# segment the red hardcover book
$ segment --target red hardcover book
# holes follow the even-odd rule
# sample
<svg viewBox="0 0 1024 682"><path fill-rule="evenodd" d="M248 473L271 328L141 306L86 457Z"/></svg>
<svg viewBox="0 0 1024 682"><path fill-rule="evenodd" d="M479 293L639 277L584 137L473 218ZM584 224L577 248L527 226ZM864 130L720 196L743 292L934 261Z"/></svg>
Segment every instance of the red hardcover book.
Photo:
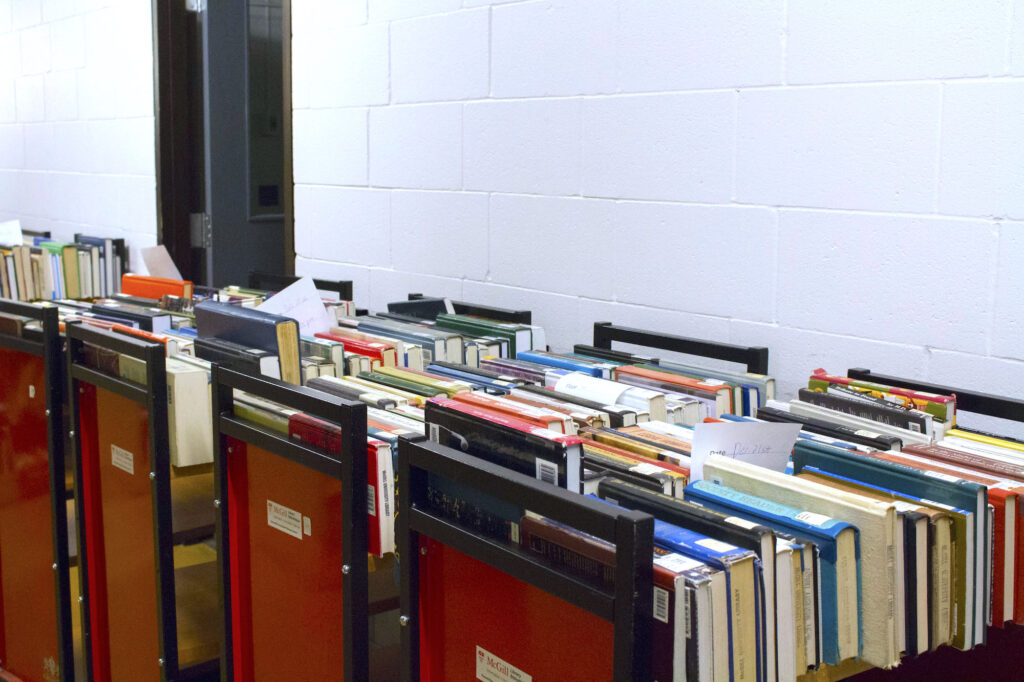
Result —
<svg viewBox="0 0 1024 682"><path fill-rule="evenodd" d="M537 426L524 420L506 415L496 411L460 402L454 399L432 398L427 402L436 404L508 427L513 429L559 442L565 445L578 445L582 443L581 439L576 436L570 436L548 429Z"/></svg>
<svg viewBox="0 0 1024 682"><path fill-rule="evenodd" d="M560 415L549 410L534 408L499 397L486 395L480 393L467 391L454 395L451 399L471 405L475 405L488 410L501 413L553 431L565 433L566 429L565 419Z"/></svg>
<svg viewBox="0 0 1024 682"><path fill-rule="evenodd" d="M394 550L394 526L393 473L391 463L390 445L379 440L368 438L367 446L368 538L368 552L379 557ZM340 453L342 432L338 425L301 413L289 416L289 437L334 453Z"/></svg>
<svg viewBox="0 0 1024 682"><path fill-rule="evenodd" d="M397 366L397 353L394 347L386 344L361 340L327 332L319 332L314 335L319 338L343 343L345 351L369 357L380 362L382 366L391 367Z"/></svg>
<svg viewBox="0 0 1024 682"><path fill-rule="evenodd" d="M121 292L128 295L160 301L164 295L175 296L191 300L193 293L193 285L192 281L170 279L126 273L122 275Z"/></svg>

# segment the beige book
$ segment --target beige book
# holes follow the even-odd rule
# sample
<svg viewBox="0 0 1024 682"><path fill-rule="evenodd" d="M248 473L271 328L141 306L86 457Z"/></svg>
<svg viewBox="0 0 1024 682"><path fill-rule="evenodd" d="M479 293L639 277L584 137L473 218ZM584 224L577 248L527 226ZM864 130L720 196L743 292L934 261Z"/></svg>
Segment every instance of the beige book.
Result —
<svg viewBox="0 0 1024 682"><path fill-rule="evenodd" d="M704 465L704 479L722 484L740 491L851 523L860 529L860 549L861 639L859 647L860 658L874 666L888 668L899 664L899 653L897 646L896 599L901 585L897 585L895 561L896 513L894 505L868 499L852 492L838 491L816 483L722 456L711 455ZM840 651L848 651L851 640L858 635L842 622L840 628Z"/></svg>

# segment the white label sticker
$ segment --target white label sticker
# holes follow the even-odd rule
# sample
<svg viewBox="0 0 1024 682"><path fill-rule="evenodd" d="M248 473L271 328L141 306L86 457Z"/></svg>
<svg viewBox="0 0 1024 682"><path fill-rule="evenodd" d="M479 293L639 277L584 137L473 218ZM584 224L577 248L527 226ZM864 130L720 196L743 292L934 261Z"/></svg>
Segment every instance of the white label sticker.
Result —
<svg viewBox="0 0 1024 682"><path fill-rule="evenodd" d="M696 541L697 544L717 552L726 552L737 549L736 547L727 543L716 540L712 538L704 538L704 539Z"/></svg>
<svg viewBox="0 0 1024 682"><path fill-rule="evenodd" d="M35 386L30 384L28 388L28 392L29 396L30 399L34 399L36 392Z"/></svg>
<svg viewBox="0 0 1024 682"><path fill-rule="evenodd" d="M749 530L755 528L758 524L745 519L739 517L731 516L726 518L727 522L740 527L745 528Z"/></svg>
<svg viewBox="0 0 1024 682"><path fill-rule="evenodd" d="M555 464L541 459L536 459L536 478L544 482L554 485L558 485L558 469Z"/></svg>
<svg viewBox="0 0 1024 682"><path fill-rule="evenodd" d="M804 511L796 515L796 518L807 523L816 526L821 527L833 519L828 516L808 511Z"/></svg>
<svg viewBox="0 0 1024 682"><path fill-rule="evenodd" d="M268 525L285 533L301 540L303 527L302 514L296 511L279 504L273 502L267 499Z"/></svg>
<svg viewBox="0 0 1024 682"><path fill-rule="evenodd" d="M921 506L913 503L898 500L894 500L893 504L896 510L901 513L911 512L915 512Z"/></svg>
<svg viewBox="0 0 1024 682"><path fill-rule="evenodd" d="M949 482L957 482L961 480L954 476L935 471L925 470L924 472L926 476L927 476Z"/></svg>
<svg viewBox="0 0 1024 682"><path fill-rule="evenodd" d="M307 516L303 516L303 533L307 536L311 536L311 519Z"/></svg>
<svg viewBox="0 0 1024 682"><path fill-rule="evenodd" d="M439 425L435 423L431 423L429 426L429 440L436 443L440 443L440 438Z"/></svg>
<svg viewBox="0 0 1024 682"><path fill-rule="evenodd" d="M485 682L532 682L533 677L477 645L476 650L476 679Z"/></svg>
<svg viewBox="0 0 1024 682"><path fill-rule="evenodd" d="M376 516L376 491L373 485L367 483L367 496L368 506L367 511L372 516Z"/></svg>
<svg viewBox="0 0 1024 682"><path fill-rule="evenodd" d="M669 595L668 591L662 588L655 586L653 589L653 617L658 620L664 623L669 623Z"/></svg>
<svg viewBox="0 0 1024 682"><path fill-rule="evenodd" d="M880 437L880 434L870 431L861 429L855 431L854 434L861 437L876 438Z"/></svg>
<svg viewBox="0 0 1024 682"><path fill-rule="evenodd" d="M111 446L112 460L112 465L115 467L133 475L134 473L134 458L133 453L117 446L112 444Z"/></svg>
<svg viewBox="0 0 1024 682"><path fill-rule="evenodd" d="M655 556L653 563L676 573L700 567L703 562L675 553L670 554Z"/></svg>
<svg viewBox="0 0 1024 682"><path fill-rule="evenodd" d="M723 386L726 382L722 380L706 378L703 381L704 384L714 386Z"/></svg>
<svg viewBox="0 0 1024 682"><path fill-rule="evenodd" d="M662 467L652 463L642 463L632 467L631 471L644 475L650 476L651 475L665 473L665 469Z"/></svg>

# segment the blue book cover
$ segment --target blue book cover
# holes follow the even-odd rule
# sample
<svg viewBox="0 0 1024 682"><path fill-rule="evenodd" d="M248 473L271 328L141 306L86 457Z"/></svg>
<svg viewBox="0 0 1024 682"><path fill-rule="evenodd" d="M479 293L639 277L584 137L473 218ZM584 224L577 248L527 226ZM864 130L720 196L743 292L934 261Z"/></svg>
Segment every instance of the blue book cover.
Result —
<svg viewBox="0 0 1024 682"><path fill-rule="evenodd" d="M518 351L516 359L542 365L584 373L599 378L608 378L608 370L589 362L578 361L541 352L529 351Z"/></svg>
<svg viewBox="0 0 1024 682"><path fill-rule="evenodd" d="M840 662L838 622L837 538L845 529L852 529L855 534L855 554L857 562L858 606L860 602L859 530L851 524L833 519L819 519L820 515L815 515L815 523L804 520L804 511L705 481L697 481L687 486L684 498L697 501L711 509L739 516L755 522L806 537L819 545L822 610L823 659L825 663L834 664ZM858 633L861 627L858 608Z"/></svg>

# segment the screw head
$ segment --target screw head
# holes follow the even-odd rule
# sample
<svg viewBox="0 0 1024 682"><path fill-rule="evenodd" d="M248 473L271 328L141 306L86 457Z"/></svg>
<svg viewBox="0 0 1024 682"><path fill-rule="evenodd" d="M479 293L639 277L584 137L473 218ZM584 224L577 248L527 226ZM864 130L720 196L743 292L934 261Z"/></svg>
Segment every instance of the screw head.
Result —
<svg viewBox="0 0 1024 682"><path fill-rule="evenodd" d="M219 499L215 499L214 501L214 505L215 507L219 507L221 505L221 501Z"/></svg>
<svg viewBox="0 0 1024 682"><path fill-rule="evenodd" d="M349 574L351 569L350 565L346 564L345 563L342 567L342 572L345 576Z"/></svg>
<svg viewBox="0 0 1024 682"><path fill-rule="evenodd" d="M233 453L233 448L234 447L230 446L227 448L227 452L229 453Z"/></svg>
<svg viewBox="0 0 1024 682"><path fill-rule="evenodd" d="M420 548L420 551L421 555L426 555L427 553L427 548L424 546Z"/></svg>
<svg viewBox="0 0 1024 682"><path fill-rule="evenodd" d="M57 570L58 566L57 563L53 563L51 567L52 569L53 570Z"/></svg>
<svg viewBox="0 0 1024 682"><path fill-rule="evenodd" d="M158 661L158 665L161 667L165 666L164 665L164 660L163 658L159 658Z"/></svg>
<svg viewBox="0 0 1024 682"><path fill-rule="evenodd" d="M51 410L46 408L45 413L46 416L50 416L51 414Z"/></svg>
<svg viewBox="0 0 1024 682"><path fill-rule="evenodd" d="M150 472L149 477L151 479L155 479L156 477L156 472Z"/></svg>
<svg viewBox="0 0 1024 682"><path fill-rule="evenodd" d="M73 430L69 430L69 438L74 438L75 436L75 431Z"/></svg>
<svg viewBox="0 0 1024 682"><path fill-rule="evenodd" d="M399 620L400 626L405 627L407 626L410 620L408 616L404 615L400 615Z"/></svg>
<svg viewBox="0 0 1024 682"><path fill-rule="evenodd" d="M81 603L84 601L84 597L80 595L77 599L78 602Z"/></svg>

